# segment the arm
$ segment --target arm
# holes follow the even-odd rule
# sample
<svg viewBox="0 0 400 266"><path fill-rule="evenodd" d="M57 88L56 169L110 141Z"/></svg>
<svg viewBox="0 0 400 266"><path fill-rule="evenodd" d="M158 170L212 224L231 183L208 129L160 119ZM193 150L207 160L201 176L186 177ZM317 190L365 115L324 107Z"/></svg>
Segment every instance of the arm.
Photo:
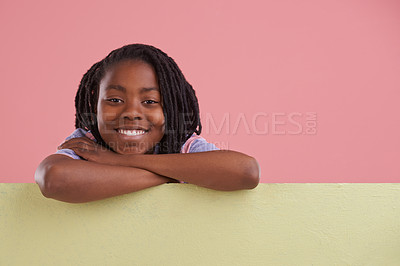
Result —
<svg viewBox="0 0 400 266"><path fill-rule="evenodd" d="M59 148L65 148L72 149L75 153L88 161L111 165L138 168L152 172L169 178L186 181L193 184L212 189L226 191L255 188L259 182L259 175L260 171L258 163L254 158L239 152L227 150L210 151L193 153L175 154L119 154L106 149L98 145L88 138L83 137L70 140L62 144Z"/></svg>
<svg viewBox="0 0 400 266"><path fill-rule="evenodd" d="M173 181L166 177L161 176L145 170L129 167L107 165L81 160L76 160L64 155L54 154L44 159L38 167L35 173L35 181L39 186L43 195L46 197L72 203L79 203L103 199L109 197L120 195L144 189L150 187Z"/></svg>
<svg viewBox="0 0 400 266"><path fill-rule="evenodd" d="M182 154L171 154L151 155L147 154L141 155L120 155L119 165L134 167L143 169L178 180L183 180L189 183L212 189L227 191L243 189L251 189L256 187L259 182L259 166L257 162L254 158L238 152L226 150L221 150L217 151L213 151Z"/></svg>
<svg viewBox="0 0 400 266"><path fill-rule="evenodd" d="M153 172L160 175L179 180L183 180L193 184L208 188L227 191L245 189L251 189L257 186L259 182L259 165L255 159L242 153L226 150L211 151L194 153L176 154L132 154L122 155L106 150L87 138L76 138L62 144L59 148L65 148L72 149L75 153L89 161L105 164L139 168Z"/></svg>

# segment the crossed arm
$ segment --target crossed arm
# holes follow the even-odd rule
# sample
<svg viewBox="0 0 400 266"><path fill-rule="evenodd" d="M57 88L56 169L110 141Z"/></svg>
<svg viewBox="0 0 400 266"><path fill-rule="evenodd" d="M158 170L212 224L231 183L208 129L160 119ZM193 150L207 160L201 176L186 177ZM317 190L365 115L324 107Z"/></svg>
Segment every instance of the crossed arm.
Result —
<svg viewBox="0 0 400 266"><path fill-rule="evenodd" d="M238 152L226 150L181 154L158 154L121 155L105 149L86 137L72 139L62 144L59 148L69 148L86 160L76 160L64 155L58 154L51 155L44 159L37 169L35 175L35 181L39 186L44 196L71 203L86 202L124 194L169 182L178 182L182 180L186 182L211 189L227 191L246 189L251 189L257 186L259 182L259 167L257 162L254 158Z"/></svg>

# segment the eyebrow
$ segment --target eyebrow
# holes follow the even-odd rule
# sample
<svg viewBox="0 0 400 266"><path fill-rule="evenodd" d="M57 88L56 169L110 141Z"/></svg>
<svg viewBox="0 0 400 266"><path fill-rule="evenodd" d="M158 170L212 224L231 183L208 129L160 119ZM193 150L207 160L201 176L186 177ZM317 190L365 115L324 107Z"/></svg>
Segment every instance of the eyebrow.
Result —
<svg viewBox="0 0 400 266"><path fill-rule="evenodd" d="M105 90L107 91L111 89L120 90L118 91L126 92L126 88L122 86L118 85L108 85ZM140 93L143 93L151 91L159 91L159 89L158 88L150 87L146 88L148 87L144 87L140 89Z"/></svg>

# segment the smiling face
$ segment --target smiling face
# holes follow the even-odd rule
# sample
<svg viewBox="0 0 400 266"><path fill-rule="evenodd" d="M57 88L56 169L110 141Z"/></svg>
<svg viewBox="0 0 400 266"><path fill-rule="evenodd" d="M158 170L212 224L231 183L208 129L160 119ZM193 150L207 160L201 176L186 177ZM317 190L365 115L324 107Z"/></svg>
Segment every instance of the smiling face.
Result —
<svg viewBox="0 0 400 266"><path fill-rule="evenodd" d="M155 72L152 66L144 62L131 60L118 63L107 71L99 86L99 94L97 106L97 120L99 132L101 136L111 149L120 154L137 154L152 153L156 144L160 142L164 134L164 116L161 101L161 96Z"/></svg>

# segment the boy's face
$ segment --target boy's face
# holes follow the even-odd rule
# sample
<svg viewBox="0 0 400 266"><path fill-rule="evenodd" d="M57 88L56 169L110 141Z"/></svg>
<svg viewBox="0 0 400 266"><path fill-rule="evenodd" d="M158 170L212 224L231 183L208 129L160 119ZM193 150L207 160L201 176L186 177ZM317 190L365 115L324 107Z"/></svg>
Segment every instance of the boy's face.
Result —
<svg viewBox="0 0 400 266"><path fill-rule="evenodd" d="M99 95L97 107L97 118L98 128L101 136L111 149L120 154L137 154L152 153L155 145L160 142L164 134L164 117L159 88L155 72L152 66L141 61L124 61L117 64L107 71L99 86Z"/></svg>

